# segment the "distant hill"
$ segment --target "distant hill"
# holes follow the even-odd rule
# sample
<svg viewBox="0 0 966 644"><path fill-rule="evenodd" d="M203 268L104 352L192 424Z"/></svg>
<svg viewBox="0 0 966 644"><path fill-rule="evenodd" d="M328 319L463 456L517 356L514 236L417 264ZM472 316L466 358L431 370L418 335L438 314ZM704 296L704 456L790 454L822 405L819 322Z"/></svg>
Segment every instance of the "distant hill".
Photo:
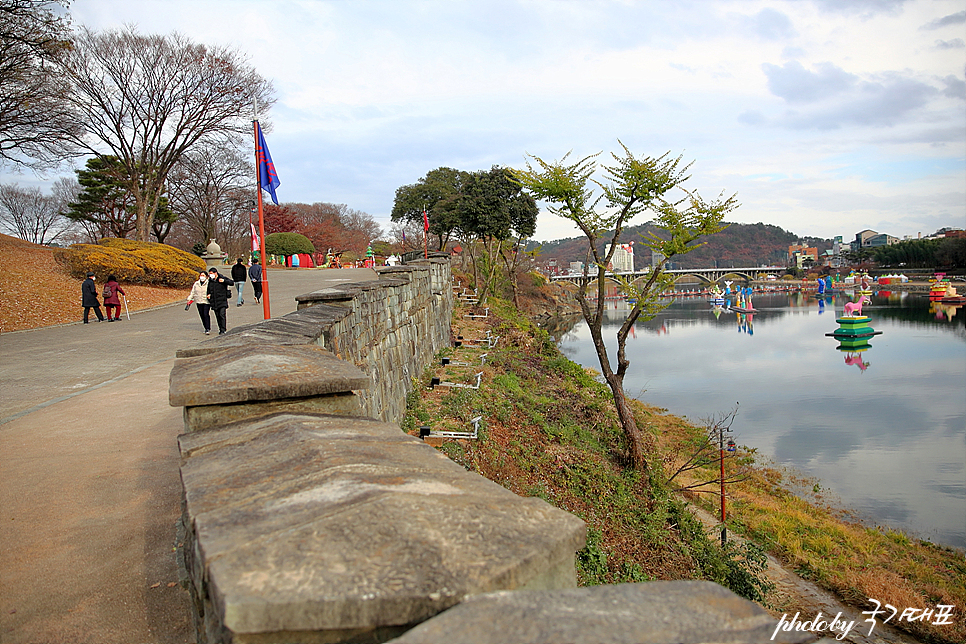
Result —
<svg viewBox="0 0 966 644"><path fill-rule="evenodd" d="M810 237L800 237L777 226L762 223L750 224L730 223L725 230L707 239L707 244L688 254L674 259L674 268L699 268L716 266L730 266L743 267L764 265L786 265L788 246L801 242L817 248L820 253L831 248L832 241ZM541 265L551 258L557 259L558 266L565 268L573 261L585 261L587 246L586 237L576 237L542 243L539 256ZM647 232L660 232L651 222L626 229L621 236L621 243L635 242L635 268L640 269L651 264L651 251L642 243ZM599 250L603 253L604 246L603 242Z"/></svg>

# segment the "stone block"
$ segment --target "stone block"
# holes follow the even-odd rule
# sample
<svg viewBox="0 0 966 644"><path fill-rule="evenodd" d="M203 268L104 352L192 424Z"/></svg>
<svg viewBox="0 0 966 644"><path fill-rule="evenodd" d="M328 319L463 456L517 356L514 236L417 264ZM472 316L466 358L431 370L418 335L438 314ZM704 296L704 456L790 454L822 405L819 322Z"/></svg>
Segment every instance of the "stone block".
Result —
<svg viewBox="0 0 966 644"><path fill-rule="evenodd" d="M362 400L355 392L349 392L298 398L292 398L269 400L262 400L249 403L239 403L193 406L185 406L184 411L184 424L186 432L195 432L238 421L252 419L276 413L321 413L325 414L356 417L370 415L363 413Z"/></svg>
<svg viewBox="0 0 966 644"><path fill-rule="evenodd" d="M193 406L262 401L286 398L297 398L342 393L366 388L370 385L368 376L352 365L338 359L329 352L315 345L289 346L272 344L229 348L213 354L176 360L169 379L169 403L173 406Z"/></svg>
<svg viewBox="0 0 966 644"><path fill-rule="evenodd" d="M712 582L700 581L671 581L598 586L567 590L499 592L474 596L392 640L391 644L543 644L708 644L716 643L763 644L771 641L788 643L813 642L819 638L814 634L805 632L779 633L771 640L778 621L759 606Z"/></svg>
<svg viewBox="0 0 966 644"><path fill-rule="evenodd" d="M207 605L204 632L231 634L224 642L344 641L365 635L378 642L454 605L471 595L500 589L555 588L575 585L573 554L585 544L585 526L581 520L536 498L523 498L460 466L395 426L368 419L313 415L279 414L180 436L187 525L196 542L186 549L197 561L189 562L196 605Z"/></svg>

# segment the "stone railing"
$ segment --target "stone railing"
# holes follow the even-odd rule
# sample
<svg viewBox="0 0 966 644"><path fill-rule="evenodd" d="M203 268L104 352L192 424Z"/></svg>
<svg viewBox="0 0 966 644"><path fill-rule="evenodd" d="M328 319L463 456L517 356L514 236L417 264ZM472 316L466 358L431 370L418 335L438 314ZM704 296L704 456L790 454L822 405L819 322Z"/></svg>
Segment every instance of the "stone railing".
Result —
<svg viewBox="0 0 966 644"><path fill-rule="evenodd" d="M401 636L400 642L548 642L665 641L733 641L767 641L774 623L761 609L710 583L690 582L576 589L574 555L585 542L585 526L579 519L536 498L523 498L460 466L396 425L413 382L440 348L449 345L452 302L448 260L437 257L419 264L382 270L378 281L343 285L298 297L297 312L244 327L180 352L170 377L169 403L183 407L186 433L179 437L184 498L182 562L192 599L198 643L381 642Z"/></svg>

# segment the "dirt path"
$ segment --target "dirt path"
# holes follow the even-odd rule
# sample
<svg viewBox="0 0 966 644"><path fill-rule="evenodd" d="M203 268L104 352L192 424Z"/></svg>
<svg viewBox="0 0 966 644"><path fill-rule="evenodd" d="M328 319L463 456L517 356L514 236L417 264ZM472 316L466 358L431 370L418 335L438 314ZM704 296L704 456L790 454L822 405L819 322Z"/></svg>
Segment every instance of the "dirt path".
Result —
<svg viewBox="0 0 966 644"><path fill-rule="evenodd" d="M869 618L861 610L843 603L832 593L801 577L784 567L775 556L767 554L768 566L766 577L776 587L769 599L775 607L766 609L778 619L787 614L789 620L797 612L801 612L800 620L812 619L820 613L830 619L841 612L841 619L855 622L855 626L843 641L858 644L920 644L920 640L880 622L875 625L869 637L871 623L864 621ZM687 507L715 538L720 538L720 523L712 514L688 502ZM742 543L747 540L729 530L728 539Z"/></svg>

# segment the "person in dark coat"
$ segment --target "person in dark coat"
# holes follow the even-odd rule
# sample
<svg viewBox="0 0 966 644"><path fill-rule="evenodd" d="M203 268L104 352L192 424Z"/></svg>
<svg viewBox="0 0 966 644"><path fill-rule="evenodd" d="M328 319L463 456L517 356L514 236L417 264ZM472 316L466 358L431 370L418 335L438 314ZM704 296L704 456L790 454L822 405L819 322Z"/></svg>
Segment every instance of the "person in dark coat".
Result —
<svg viewBox="0 0 966 644"><path fill-rule="evenodd" d="M120 321L120 303L119 293L126 296L125 292L118 283L114 275L109 275L105 287L105 294L107 294L109 289L110 295L104 298L104 304L107 314L108 321ZM112 308L113 310L113 320L112 317Z"/></svg>
<svg viewBox="0 0 966 644"><path fill-rule="evenodd" d="M236 263L232 268L231 277L238 290L237 301L238 308L244 304L243 293L244 286L247 276L247 268L244 264L244 257L239 257Z"/></svg>
<svg viewBox="0 0 966 644"><path fill-rule="evenodd" d="M84 308L83 321L84 325L89 323L89 311L93 308L99 321L104 321L104 316L100 308L100 302L98 298L93 272L88 272L86 278L82 284L82 305Z"/></svg>
<svg viewBox="0 0 966 644"><path fill-rule="evenodd" d="M229 287L235 284L233 280L219 273L217 269L213 267L209 269L209 277L207 291L208 298L211 308L214 312L219 329L219 335L226 333L227 323L226 315L229 304Z"/></svg>
<svg viewBox="0 0 966 644"><path fill-rule="evenodd" d="M253 263L248 270L250 280L253 287L255 302L259 303L262 296L262 269L261 265L257 263Z"/></svg>

